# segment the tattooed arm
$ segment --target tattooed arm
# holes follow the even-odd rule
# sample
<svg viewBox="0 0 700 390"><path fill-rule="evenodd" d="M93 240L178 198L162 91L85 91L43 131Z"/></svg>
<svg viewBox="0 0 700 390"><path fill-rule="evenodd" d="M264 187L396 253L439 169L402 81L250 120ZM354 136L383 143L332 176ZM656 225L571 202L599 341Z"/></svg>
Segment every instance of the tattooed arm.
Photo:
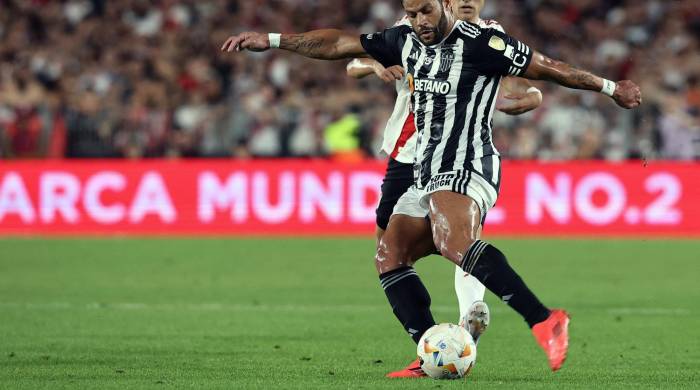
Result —
<svg viewBox="0 0 700 390"><path fill-rule="evenodd" d="M273 48L278 48L290 51L306 57L325 60L334 60L348 58L368 57L357 34L351 34L338 30L326 29L297 34L263 34L252 32L245 32L228 38L220 50L230 52L236 50L264 51Z"/></svg>
<svg viewBox="0 0 700 390"><path fill-rule="evenodd" d="M547 80L569 88L594 91L599 92L604 89L605 83L612 83L603 78L586 71L578 69L566 63L549 58L536 51L528 68L524 74L525 78L536 80ZM611 96L620 107L627 108L634 108L640 105L642 101L641 92L638 86L630 80L625 80L610 85Z"/></svg>
<svg viewBox="0 0 700 390"><path fill-rule="evenodd" d="M364 49L360 41L359 36L338 30L318 30L301 34L281 34L280 48L294 52L298 54L312 58L327 60L333 60L347 58L367 57Z"/></svg>

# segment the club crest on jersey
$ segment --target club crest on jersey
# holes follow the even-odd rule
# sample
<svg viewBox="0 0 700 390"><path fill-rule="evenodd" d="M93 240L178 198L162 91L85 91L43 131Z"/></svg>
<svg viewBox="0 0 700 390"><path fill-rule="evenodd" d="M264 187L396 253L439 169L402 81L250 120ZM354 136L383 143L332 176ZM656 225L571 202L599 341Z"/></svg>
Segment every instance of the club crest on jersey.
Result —
<svg viewBox="0 0 700 390"><path fill-rule="evenodd" d="M441 57L441 61L439 69L440 72L447 72L451 67L455 59L455 57L454 53L449 52L445 52Z"/></svg>

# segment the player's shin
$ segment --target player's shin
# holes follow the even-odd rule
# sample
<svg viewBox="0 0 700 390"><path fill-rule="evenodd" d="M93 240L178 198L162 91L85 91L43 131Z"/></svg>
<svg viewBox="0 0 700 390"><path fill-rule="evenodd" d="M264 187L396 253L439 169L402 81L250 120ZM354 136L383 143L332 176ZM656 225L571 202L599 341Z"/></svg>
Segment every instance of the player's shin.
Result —
<svg viewBox="0 0 700 390"><path fill-rule="evenodd" d="M518 274L510 267L504 254L494 246L477 239L469 249L463 259L461 266L464 271L470 273L488 288L492 292L499 297L522 316L531 328L536 324L549 318L550 312L529 289Z"/></svg>
<svg viewBox="0 0 700 390"><path fill-rule="evenodd" d="M404 267L379 275L380 282L383 288L394 313L411 337L417 344L424 332L435 324L433 317L430 311L431 297L415 271L412 267Z"/></svg>

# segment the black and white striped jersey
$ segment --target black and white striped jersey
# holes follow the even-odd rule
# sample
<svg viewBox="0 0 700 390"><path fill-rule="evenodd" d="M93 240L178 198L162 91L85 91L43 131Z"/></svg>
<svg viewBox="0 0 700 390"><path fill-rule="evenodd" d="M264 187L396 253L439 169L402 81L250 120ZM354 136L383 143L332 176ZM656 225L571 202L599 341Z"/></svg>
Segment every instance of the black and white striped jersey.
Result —
<svg viewBox="0 0 700 390"><path fill-rule="evenodd" d="M465 22L457 21L452 30L441 43L431 46L424 45L410 26L399 26L373 34L363 35L360 40L367 53L385 66L402 65L406 71L412 93L411 101L419 136L416 157L416 177L419 188L425 186L433 176L443 173L468 170L481 175L498 189L500 182L500 159L492 138L492 121L501 77L506 75L521 76L530 64L533 52L529 47L499 30Z"/></svg>

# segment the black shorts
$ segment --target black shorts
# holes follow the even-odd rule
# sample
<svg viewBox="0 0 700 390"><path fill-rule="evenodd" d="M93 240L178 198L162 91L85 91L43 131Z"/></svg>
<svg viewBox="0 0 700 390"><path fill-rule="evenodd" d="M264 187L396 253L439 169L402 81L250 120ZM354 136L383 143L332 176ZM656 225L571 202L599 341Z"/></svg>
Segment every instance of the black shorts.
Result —
<svg viewBox="0 0 700 390"><path fill-rule="evenodd" d="M413 164L409 164L401 163L393 159L389 159L388 165L381 189L382 195L378 206L376 210L376 223L379 228L386 230L395 205L399 199L414 183L413 168Z"/></svg>

